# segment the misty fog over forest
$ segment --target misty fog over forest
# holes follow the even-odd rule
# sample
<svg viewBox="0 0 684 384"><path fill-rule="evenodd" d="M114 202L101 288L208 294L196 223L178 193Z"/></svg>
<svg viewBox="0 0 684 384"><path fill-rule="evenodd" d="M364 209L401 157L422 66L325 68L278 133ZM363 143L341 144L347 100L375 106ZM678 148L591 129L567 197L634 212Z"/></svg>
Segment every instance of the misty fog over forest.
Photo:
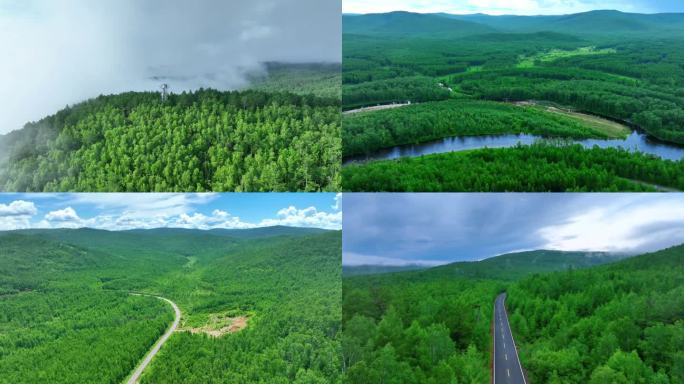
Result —
<svg viewBox="0 0 684 384"><path fill-rule="evenodd" d="M130 0L89 2L84 0L32 1L0 0L0 46L6 58L0 64L0 102L5 113L0 114L0 134L21 128L27 121L35 121L64 107L98 95L134 91L157 91L162 83L168 83L172 92L208 87L222 90L237 89L248 86L248 76L264 72L263 62L341 62L340 33L340 3L314 0L289 0L246 2L207 0L188 2L179 0L148 2Z"/></svg>

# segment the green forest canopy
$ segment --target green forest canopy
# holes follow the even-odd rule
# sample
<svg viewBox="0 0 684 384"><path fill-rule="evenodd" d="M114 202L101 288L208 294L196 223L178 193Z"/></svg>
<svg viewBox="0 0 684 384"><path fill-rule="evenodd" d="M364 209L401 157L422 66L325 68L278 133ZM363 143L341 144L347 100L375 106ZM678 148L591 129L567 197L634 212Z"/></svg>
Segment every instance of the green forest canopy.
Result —
<svg viewBox="0 0 684 384"><path fill-rule="evenodd" d="M499 101L548 100L590 113L635 123L660 140L684 144L684 66L684 16L680 14L654 15L627 14L614 11L594 11L575 15L530 17L473 15L417 14L402 12L368 15L344 15L343 20L343 108L349 109L361 106L392 102L442 100L448 97L463 97ZM440 83L454 90L450 95Z"/></svg>
<svg viewBox="0 0 684 384"><path fill-rule="evenodd" d="M554 383L677 383L683 381L684 316L681 290L684 285L684 245L619 261L620 257L582 253L565 253L538 251L507 255L472 263L456 263L427 270L343 278L343 371L347 383L384 382L400 384L461 382L490 383L489 363L491 343L490 322L494 300L499 292L507 291L509 316L524 368L533 382Z"/></svg>
<svg viewBox="0 0 684 384"><path fill-rule="evenodd" d="M349 164L342 169L344 191L380 191L393 192L410 191L457 192L555 192L578 191L592 192L605 191L651 191L662 190L669 191L684 190L684 160L677 161L665 160L654 156L612 148L603 149L596 147L588 149L578 144L574 145L552 142L541 142L528 146L521 145L511 148L501 148L454 152L391 160Z"/></svg>
<svg viewBox="0 0 684 384"><path fill-rule="evenodd" d="M399 272L343 278L343 369L346 383L385 382L399 384L436 384L458 382L486 384L490 382L490 352L491 348L490 321L495 297L509 285L529 275L575 268L585 268L620 259L609 255L577 252L533 251L496 257L477 262L461 262L419 271Z"/></svg>
<svg viewBox="0 0 684 384"><path fill-rule="evenodd" d="M339 335L341 308L340 259L341 233L321 230L274 227L265 229L196 231L166 229L143 231L108 232L87 229L73 230L37 230L0 233L0 335L0 383L120 383L131 371L174 318L170 306L157 299L128 295L132 291L161 295L177 303L183 314L182 323L197 324L212 314L228 313L249 315L249 324L244 330L218 338L184 332L174 333L142 376L142 383L173 382L196 383L216 382L285 383L338 383L340 379Z"/></svg>
<svg viewBox="0 0 684 384"><path fill-rule="evenodd" d="M679 383L684 382L684 245L649 254L643 255L610 265L594 268L539 275L520 281L508 289L508 304L510 321L520 350L520 356L531 382L579 384L622 383Z"/></svg>
<svg viewBox="0 0 684 384"><path fill-rule="evenodd" d="M344 157L374 153L380 149L403 145L427 142L445 137L512 134L530 134L545 137L559 137L573 139L606 138L625 138L630 131L627 127L606 128L604 124L593 124L559 113L554 113L535 106L519 106L496 102L465 99L454 99L444 101L415 104L398 108L351 114L343 117L342 143Z"/></svg>
<svg viewBox="0 0 684 384"><path fill-rule="evenodd" d="M117 95L101 96L66 108L37 122L27 124L24 128L0 137L0 191L136 191L140 192L195 191L325 191L338 190L341 157L339 96L319 97L311 94L299 95L281 91L285 89L331 95L336 81L331 69L317 77L315 68L302 67L296 76L289 77L281 74L293 72L292 68L276 67L274 77L257 85L270 92L252 90L225 92L201 89L191 93L171 94L163 103L156 92L131 92Z"/></svg>

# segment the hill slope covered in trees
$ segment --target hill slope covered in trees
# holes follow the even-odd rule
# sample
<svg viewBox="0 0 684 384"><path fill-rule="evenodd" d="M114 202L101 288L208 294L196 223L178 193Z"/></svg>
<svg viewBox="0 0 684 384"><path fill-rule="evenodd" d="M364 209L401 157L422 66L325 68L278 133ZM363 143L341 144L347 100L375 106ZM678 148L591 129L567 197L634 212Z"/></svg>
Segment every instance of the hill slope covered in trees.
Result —
<svg viewBox="0 0 684 384"><path fill-rule="evenodd" d="M86 229L0 232L0 379L0 383L121 383L173 320L172 308L158 299L129 295L130 291L163 296L177 303L182 312L180 331L173 334L143 374L141 383L196 383L219 382L272 383L337 383L340 379L339 334L341 310L340 257L341 241L339 232L276 227L253 230L229 231L165 230L109 232ZM190 330L213 329L229 318L246 318L247 328L218 337Z"/></svg>
<svg viewBox="0 0 684 384"><path fill-rule="evenodd" d="M270 93L259 91L222 92L211 90L201 90L191 93L171 94L163 103L158 93L130 93L99 97L66 108L37 122L28 124L22 129L0 137L0 190L9 191L255 191L317 191L338 189L341 157L339 102L338 98L323 98L285 93Z"/></svg>
<svg viewBox="0 0 684 384"><path fill-rule="evenodd" d="M489 384L489 353L491 348L490 325L494 300L498 293L517 280L538 273L588 267L614 261L620 258L601 253L535 251L498 256L476 262L460 262L424 270L360 276L344 276L343 281L343 369L346 383L388 382L400 384L427 383L431 384L457 382Z"/></svg>
<svg viewBox="0 0 684 384"><path fill-rule="evenodd" d="M679 383L684 381L684 245L643 255L610 265L594 268L539 275L521 281L508 289L509 318L520 350L521 361L527 372L531 382L600 384L605 383Z"/></svg>
<svg viewBox="0 0 684 384"><path fill-rule="evenodd" d="M343 116L344 156L395 150L397 145L425 143L441 138L526 132L553 138L601 137L582 119L554 117L539 111L525 113L510 106L496 105L503 103L556 105L561 110L576 112L617 122L647 136L643 139L679 151L684 143L684 66L684 14L631 14L612 11L597 11L571 15L549 16L504 16L393 13L376 15L345 15L343 19L343 109L348 110L381 104L414 102L421 105ZM592 160L587 151L576 161L552 163L550 149L541 156L535 153L533 161L542 163L537 170L531 169L533 178L547 178L547 167L555 167L553 182L565 185L562 189L597 190L611 189L630 190L640 188L629 183L611 182L598 188L585 181L604 176L586 169ZM480 189L476 183L457 187L440 185L439 177L432 176L424 188L388 183L357 183L357 174L374 173L377 164L367 164L343 175L346 190L379 190L503 191L517 188ZM480 169L483 153L470 156L455 156L464 169ZM435 168L433 159L402 166L402 174L425 172L417 165ZM518 161L508 170L497 169L498 174L523 181L530 177L513 174L513 170L526 166L524 161ZM655 183L674 188L680 183L676 176ZM609 161L608 168L618 168L627 156ZM653 159L656 168L670 168L665 160ZM445 168L446 180L462 171ZM529 191L550 190L535 184ZM568 184L562 174L577 181ZM472 29L455 22L473 24Z"/></svg>

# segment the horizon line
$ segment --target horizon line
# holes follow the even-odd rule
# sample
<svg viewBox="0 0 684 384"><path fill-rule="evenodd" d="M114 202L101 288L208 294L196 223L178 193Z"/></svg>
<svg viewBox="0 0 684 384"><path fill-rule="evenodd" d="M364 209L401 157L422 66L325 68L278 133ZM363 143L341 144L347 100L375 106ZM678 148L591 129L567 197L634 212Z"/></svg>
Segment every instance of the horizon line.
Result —
<svg viewBox="0 0 684 384"><path fill-rule="evenodd" d="M556 14L516 14L510 13L496 14L484 12L468 12L460 13L444 11L440 12L423 12L398 9L384 12L368 12L364 13L354 12L342 12L342 16L353 16L376 15L401 12L408 13L426 15L437 15L444 14L449 15L466 16L483 15L493 17L503 17L507 16L524 17L542 17L569 16L594 12L616 12L625 14L640 15L677 15L684 14L684 10L676 12L654 12L650 13L646 12L631 12L614 9L596 9L572 13Z"/></svg>
<svg viewBox="0 0 684 384"><path fill-rule="evenodd" d="M341 231L341 229L331 229L319 227L293 226L278 224L279 225L258 226L247 228L208 228L204 229L200 228L191 228L177 227L163 226L148 228L111 229L92 227L87 226L72 228L68 228L64 227L60 228L24 228L5 230L0 230L0 234L12 232L31 231L73 230L82 230L84 229L97 231L112 232L143 231L165 229L179 230L198 231L229 230L250 230L281 227L284 228L307 229L316 229L326 231Z"/></svg>

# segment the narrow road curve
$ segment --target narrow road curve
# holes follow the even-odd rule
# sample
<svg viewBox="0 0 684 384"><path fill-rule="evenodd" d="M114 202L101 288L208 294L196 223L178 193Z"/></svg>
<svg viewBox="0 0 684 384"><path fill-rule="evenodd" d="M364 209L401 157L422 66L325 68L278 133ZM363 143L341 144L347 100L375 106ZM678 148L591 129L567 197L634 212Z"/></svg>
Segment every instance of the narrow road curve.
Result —
<svg viewBox="0 0 684 384"><path fill-rule="evenodd" d="M522 370L517 351L507 316L505 305L506 293L502 293L495 299L494 314L494 351L493 384L527 384Z"/></svg>
<svg viewBox="0 0 684 384"><path fill-rule="evenodd" d="M347 115L352 114L363 112L368 112L387 109L397 108L412 105L409 101L406 103L396 103L384 104L373 106L364 107L347 111L343 111L343 115ZM414 105L418 103L413 103Z"/></svg>
<svg viewBox="0 0 684 384"><path fill-rule="evenodd" d="M132 295L153 297L168 302L173 308L175 313L175 317L174 321L170 327L155 344L151 350L147 354L142 362L138 366L127 382L127 384L136 384L145 368L146 368L154 357L159 351L162 346L177 328L181 318L181 311L175 303L163 297L136 293L131 293Z"/></svg>

